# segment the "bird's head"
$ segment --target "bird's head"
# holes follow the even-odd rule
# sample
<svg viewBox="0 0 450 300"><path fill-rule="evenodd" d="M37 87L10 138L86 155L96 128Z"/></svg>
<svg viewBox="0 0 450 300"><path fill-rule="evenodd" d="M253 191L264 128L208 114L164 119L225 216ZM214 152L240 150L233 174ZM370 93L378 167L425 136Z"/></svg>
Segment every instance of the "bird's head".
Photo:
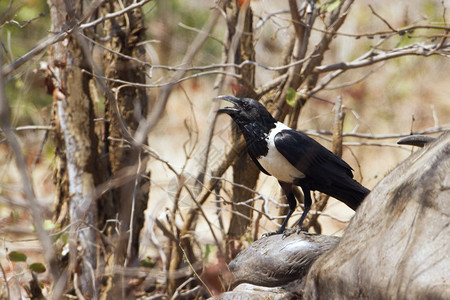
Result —
<svg viewBox="0 0 450 300"><path fill-rule="evenodd" d="M225 113L231 116L232 118L238 125L243 126L250 123L257 123L271 127L273 127L272 125L276 123L276 121L267 110L261 103L253 99L249 98L240 98L228 95L224 95L220 96L217 96L216 99L221 99L229 102L235 105L232 107L225 107L218 110L218 113Z"/></svg>

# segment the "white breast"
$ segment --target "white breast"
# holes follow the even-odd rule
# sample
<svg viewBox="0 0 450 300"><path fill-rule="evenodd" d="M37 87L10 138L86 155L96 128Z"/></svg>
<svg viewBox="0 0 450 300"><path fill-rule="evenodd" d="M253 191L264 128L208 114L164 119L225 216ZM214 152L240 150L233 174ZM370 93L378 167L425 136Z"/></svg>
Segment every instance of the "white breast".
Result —
<svg viewBox="0 0 450 300"><path fill-rule="evenodd" d="M303 178L306 176L292 165L289 162L283 155L279 153L274 143L274 139L275 135L281 131L286 129L290 129L289 127L280 122L277 122L276 127L271 130L266 138L268 146L268 152L266 156L257 157L258 161L264 169L279 180L288 183L292 183L295 178Z"/></svg>

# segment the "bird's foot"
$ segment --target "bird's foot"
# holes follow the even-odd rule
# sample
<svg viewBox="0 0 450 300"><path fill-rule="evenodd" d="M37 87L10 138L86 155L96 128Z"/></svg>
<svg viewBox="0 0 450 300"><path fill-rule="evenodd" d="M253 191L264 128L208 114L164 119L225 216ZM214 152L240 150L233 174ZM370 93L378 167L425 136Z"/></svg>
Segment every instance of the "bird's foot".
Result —
<svg viewBox="0 0 450 300"><path fill-rule="evenodd" d="M307 228L305 227L296 226L295 228L287 229L280 229L276 231L272 232L267 232L261 235L262 238L268 237L273 235L282 234L282 237L283 239L295 233L296 234L298 234L302 232L308 232Z"/></svg>
<svg viewBox="0 0 450 300"><path fill-rule="evenodd" d="M265 238L270 236L279 234L284 233L279 231L275 231L273 232L267 232L261 235L262 238Z"/></svg>
<svg viewBox="0 0 450 300"><path fill-rule="evenodd" d="M308 228L296 227L294 228L285 230L283 233L283 239L293 234L300 234L302 232L308 232L307 229Z"/></svg>

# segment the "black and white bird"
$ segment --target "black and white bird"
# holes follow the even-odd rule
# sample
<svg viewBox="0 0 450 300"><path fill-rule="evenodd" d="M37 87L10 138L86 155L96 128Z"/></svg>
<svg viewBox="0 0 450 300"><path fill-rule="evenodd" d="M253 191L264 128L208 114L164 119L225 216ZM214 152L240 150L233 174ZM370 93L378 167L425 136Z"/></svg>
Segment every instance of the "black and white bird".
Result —
<svg viewBox="0 0 450 300"><path fill-rule="evenodd" d="M252 98L239 98L232 96L225 95L216 97L231 102L235 106L218 109L218 113L225 113L231 116L242 132L246 141L248 153L253 161L263 173L276 177L287 198L289 205L289 211L277 233L283 233L289 219L296 207L296 199L293 192L293 185L300 186L304 194L304 211L297 225L300 229L312 203L310 192L316 190L338 199L354 210L358 207L370 191L353 179L352 168L342 159L305 134L294 130L282 123L275 120L262 104Z"/></svg>

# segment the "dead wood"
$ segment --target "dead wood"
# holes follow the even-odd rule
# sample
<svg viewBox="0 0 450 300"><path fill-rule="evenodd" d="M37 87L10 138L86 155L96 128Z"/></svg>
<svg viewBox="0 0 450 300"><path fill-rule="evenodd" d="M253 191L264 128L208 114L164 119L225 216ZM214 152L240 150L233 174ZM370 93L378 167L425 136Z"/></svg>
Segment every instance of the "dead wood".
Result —
<svg viewBox="0 0 450 300"><path fill-rule="evenodd" d="M334 250L319 258L309 272L305 289L305 299L330 299L338 297L342 299L450 299L450 245L447 240L450 235L450 207L448 203L450 196L450 132L447 132L421 150L412 155L379 183L363 203L352 220L338 246Z"/></svg>
<svg viewBox="0 0 450 300"><path fill-rule="evenodd" d="M246 249L239 253L237 257L228 265L235 278L233 291L227 292L215 297L216 300L239 299L298 299L302 297L305 281L309 268L320 255L336 246L340 239L339 237L313 234L305 232L295 233L286 236L280 235L274 235L260 239L256 241Z"/></svg>
<svg viewBox="0 0 450 300"><path fill-rule="evenodd" d="M243 300L266 300L297 299L301 298L301 289L298 291L292 291L291 288L293 287L295 288L300 280L298 280L293 282L293 285L290 284L286 286L276 287L265 287L244 283L236 287L233 291L224 293L219 296L212 298L215 300L232 300L236 299Z"/></svg>
<svg viewBox="0 0 450 300"><path fill-rule="evenodd" d="M261 286L271 287L284 285L294 280L303 278L314 261L323 253L333 248L339 241L339 237L313 234L302 232L298 234L294 233L283 238L283 235L274 235L257 240L249 247L240 253L229 265L230 269L235 277L235 284L242 283L248 283Z"/></svg>

